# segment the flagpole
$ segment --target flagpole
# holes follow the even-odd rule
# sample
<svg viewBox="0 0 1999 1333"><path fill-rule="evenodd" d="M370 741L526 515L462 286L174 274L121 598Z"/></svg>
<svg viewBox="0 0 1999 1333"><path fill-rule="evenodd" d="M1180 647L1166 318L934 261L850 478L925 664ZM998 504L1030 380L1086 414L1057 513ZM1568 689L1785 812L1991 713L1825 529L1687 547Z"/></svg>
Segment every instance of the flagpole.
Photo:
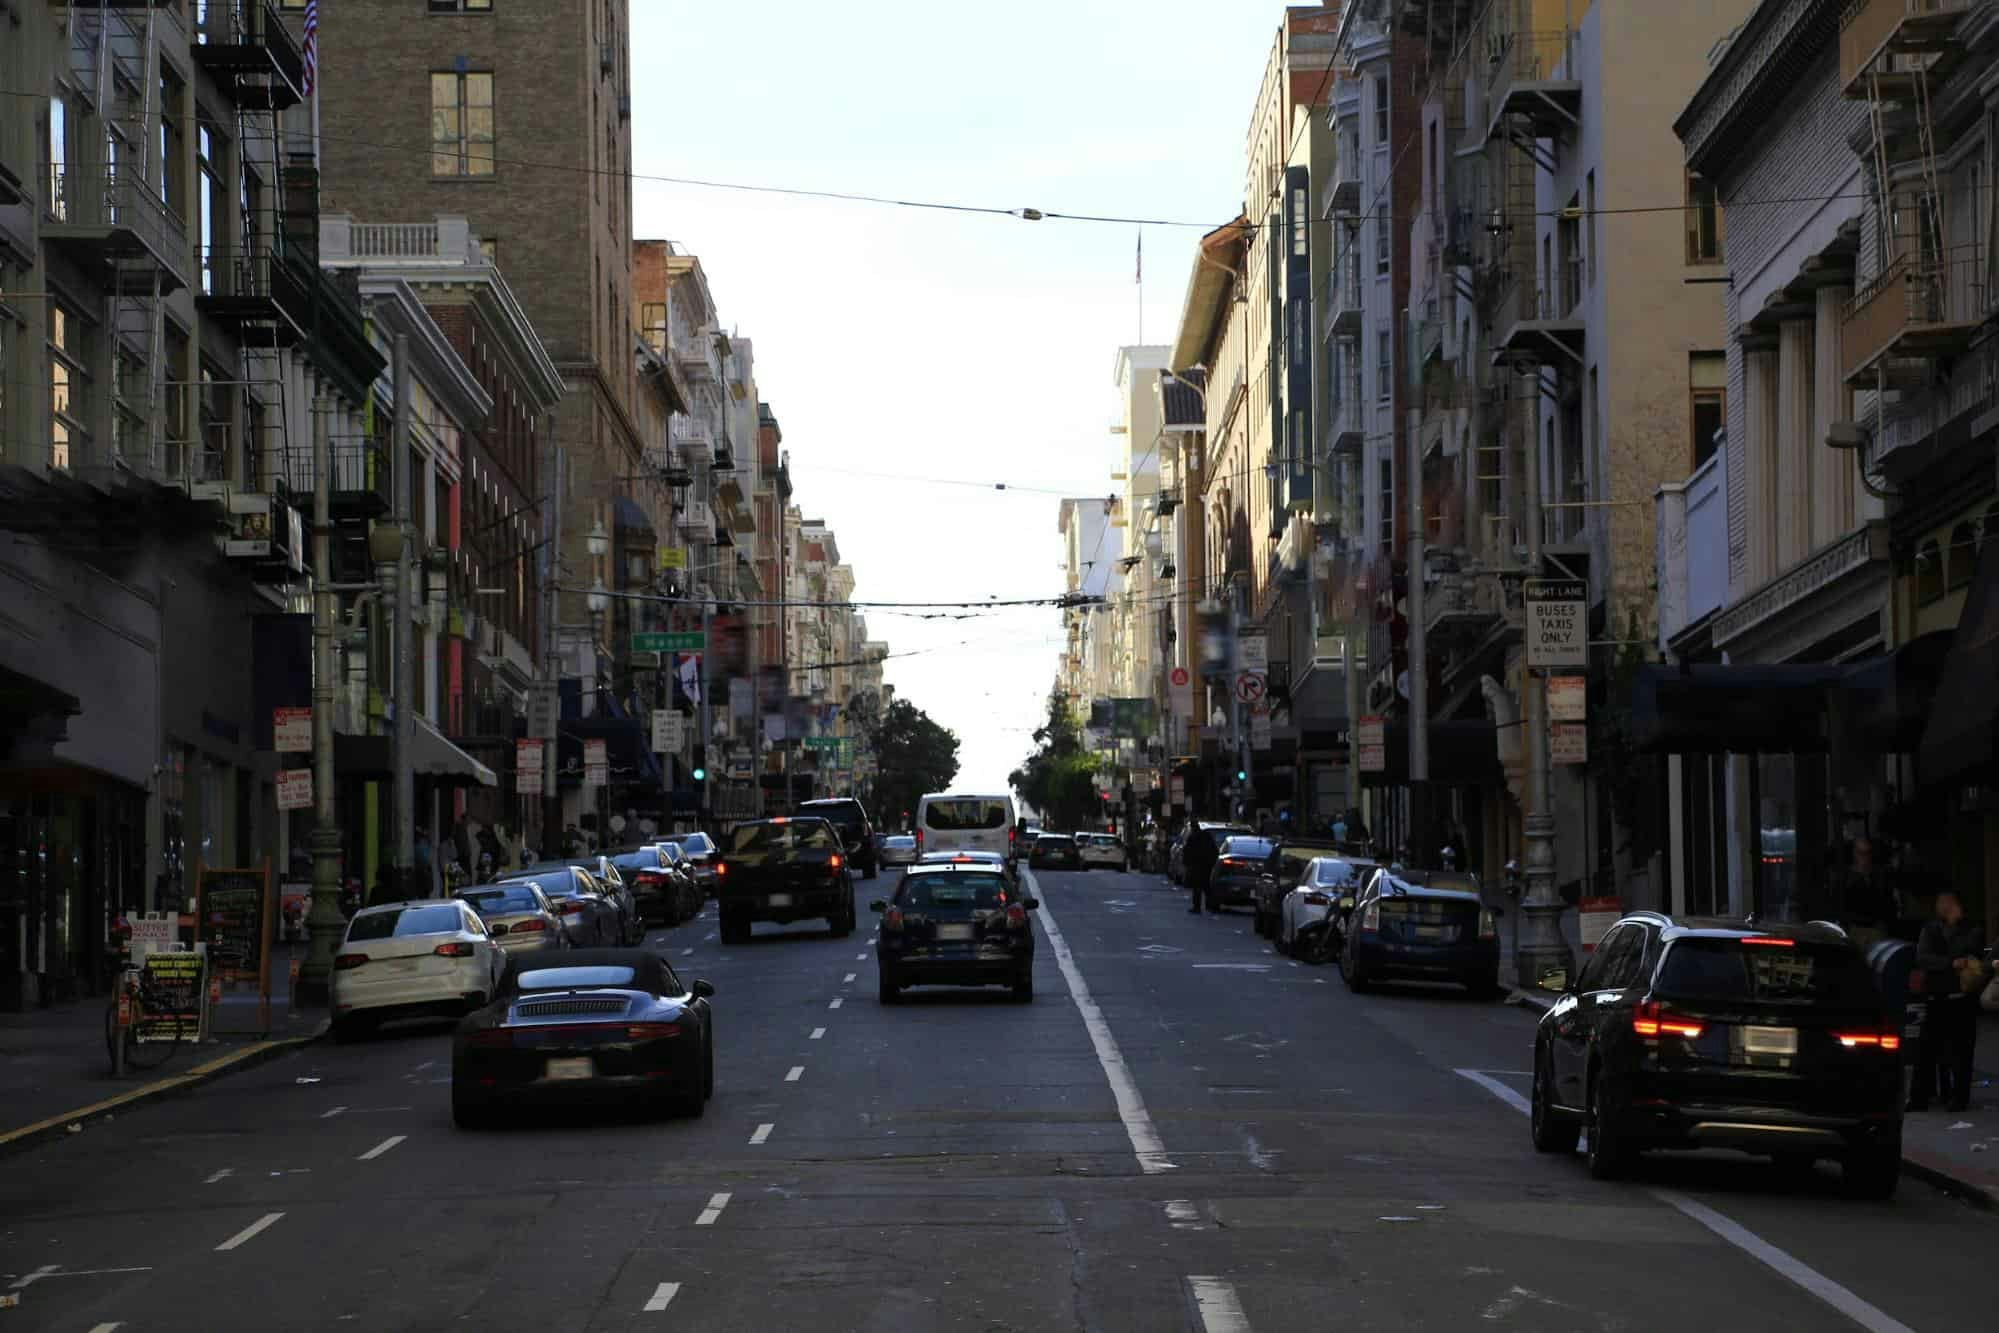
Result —
<svg viewBox="0 0 1999 1333"><path fill-rule="evenodd" d="M1135 276L1135 284L1137 288L1138 310L1138 334L1137 341L1141 346L1144 342L1144 305L1142 259L1143 255L1143 233L1141 227L1137 234L1137 256Z"/></svg>

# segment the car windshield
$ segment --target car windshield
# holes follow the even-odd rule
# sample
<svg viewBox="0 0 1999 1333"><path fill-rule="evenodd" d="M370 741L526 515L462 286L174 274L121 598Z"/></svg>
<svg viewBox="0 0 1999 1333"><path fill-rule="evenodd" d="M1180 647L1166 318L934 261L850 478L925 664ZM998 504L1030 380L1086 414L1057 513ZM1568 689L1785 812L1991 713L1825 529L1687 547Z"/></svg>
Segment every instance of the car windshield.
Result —
<svg viewBox="0 0 1999 1333"><path fill-rule="evenodd" d="M762 854L799 850L839 851L839 843L827 824L817 818L808 820L746 824L732 830L730 851L731 855Z"/></svg>
<svg viewBox="0 0 1999 1333"><path fill-rule="evenodd" d="M956 873L922 875L905 882L900 897L902 906L913 911L950 908L965 909L995 909L1006 905L1006 890L1004 880L996 874L972 874Z"/></svg>
<svg viewBox="0 0 1999 1333"><path fill-rule="evenodd" d="M1882 1001L1872 975L1859 953L1844 945L1794 942L1771 936L1772 943L1749 943L1737 938L1683 937L1670 944L1656 984L1661 993L1688 999L1822 1005L1847 1008L1878 1007Z"/></svg>
<svg viewBox="0 0 1999 1333"><path fill-rule="evenodd" d="M1007 811L1004 802L995 799L973 798L944 798L930 801L927 805L924 818L930 828L942 831L972 831L998 829L1007 824Z"/></svg>
<svg viewBox="0 0 1999 1333"><path fill-rule="evenodd" d="M463 928L464 919L460 910L455 904L439 904L405 908L388 908L366 911L356 915L350 924L346 938L349 942L375 940L424 934L457 932Z"/></svg>
<svg viewBox="0 0 1999 1333"><path fill-rule="evenodd" d="M642 851L619 855L612 858L612 863L622 869L638 870L645 869L655 870L661 868L662 860L660 853L649 848Z"/></svg>
<svg viewBox="0 0 1999 1333"><path fill-rule="evenodd" d="M687 854L697 856L711 853L716 849L713 841L704 833L691 833L674 839Z"/></svg>
<svg viewBox="0 0 1999 1333"><path fill-rule="evenodd" d="M523 991L601 987L623 987L631 985L635 977L634 968L624 966L601 966L591 966L546 968L521 972L516 979L517 987Z"/></svg>
<svg viewBox="0 0 1999 1333"><path fill-rule="evenodd" d="M1224 840L1219 855L1239 858L1260 859L1268 858L1274 844L1266 839L1247 837L1231 837Z"/></svg>
<svg viewBox="0 0 1999 1333"><path fill-rule="evenodd" d="M482 915L512 912L532 912L540 910L540 904L533 889L521 887L475 889L462 892L459 896Z"/></svg>
<svg viewBox="0 0 1999 1333"><path fill-rule="evenodd" d="M1359 872L1355 866L1348 862L1321 858L1317 861L1314 873L1314 881L1317 885L1330 887L1352 885L1358 881Z"/></svg>
<svg viewBox="0 0 1999 1333"><path fill-rule="evenodd" d="M686 860L686 854L678 844L672 843L664 843L658 845L655 849L663 861L670 864L678 864Z"/></svg>

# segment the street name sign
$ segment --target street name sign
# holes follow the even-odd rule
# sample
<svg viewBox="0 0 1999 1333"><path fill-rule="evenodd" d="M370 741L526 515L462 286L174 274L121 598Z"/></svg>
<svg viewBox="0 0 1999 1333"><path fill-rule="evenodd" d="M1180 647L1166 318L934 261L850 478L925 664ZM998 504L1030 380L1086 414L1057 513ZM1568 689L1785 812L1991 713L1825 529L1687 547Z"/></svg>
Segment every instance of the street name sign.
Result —
<svg viewBox="0 0 1999 1333"><path fill-rule="evenodd" d="M699 630L675 632L636 632L632 637L631 651L636 653L645 652L706 652L705 635Z"/></svg>
<svg viewBox="0 0 1999 1333"><path fill-rule="evenodd" d="M1359 770L1364 773L1381 773L1386 771L1385 752L1385 726L1382 718L1376 714L1360 717L1356 731Z"/></svg>
<svg viewBox="0 0 1999 1333"><path fill-rule="evenodd" d="M1523 597L1527 614L1527 663L1530 668L1585 667L1588 663L1587 634L1587 582L1580 580L1529 579L1524 582Z"/></svg>

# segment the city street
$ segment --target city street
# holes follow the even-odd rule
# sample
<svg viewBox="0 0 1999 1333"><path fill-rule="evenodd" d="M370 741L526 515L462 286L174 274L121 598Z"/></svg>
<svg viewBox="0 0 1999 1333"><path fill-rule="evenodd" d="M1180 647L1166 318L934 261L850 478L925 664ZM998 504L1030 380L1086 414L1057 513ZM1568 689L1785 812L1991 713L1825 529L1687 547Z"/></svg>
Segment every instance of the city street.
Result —
<svg viewBox="0 0 1999 1333"><path fill-rule="evenodd" d="M1909 1178L1886 1205L1847 1201L1830 1166L1802 1182L1741 1158L1649 1158L1630 1182L1593 1184L1580 1163L1535 1155L1523 1115L1532 1013L1414 989L1350 995L1335 970L1289 963L1252 934L1247 913L1195 918L1161 877L1100 871L1041 874L1036 996L920 991L895 1008L877 1003L868 914L847 941L802 925L723 950L713 913L651 939L683 974L716 984L717 1094L699 1121L544 1123L469 1135L450 1123L448 1025L410 1026L355 1045L322 1044L10 1158L0 1174L0 1293L19 1297L0 1330L501 1328L1137 1330L1504 1329L1575 1330L1967 1329L1992 1321L1984 1263L1999 1242L1999 1221ZM857 884L863 904L892 886L888 876Z"/></svg>

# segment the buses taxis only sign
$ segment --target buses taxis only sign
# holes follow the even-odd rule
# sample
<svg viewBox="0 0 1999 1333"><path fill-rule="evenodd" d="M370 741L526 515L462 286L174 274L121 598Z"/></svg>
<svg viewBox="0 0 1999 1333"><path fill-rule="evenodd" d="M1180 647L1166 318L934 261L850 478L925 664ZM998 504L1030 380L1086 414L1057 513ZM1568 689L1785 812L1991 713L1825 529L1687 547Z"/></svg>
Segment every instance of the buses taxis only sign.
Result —
<svg viewBox="0 0 1999 1333"><path fill-rule="evenodd" d="M1587 637L1587 583L1581 580L1530 579L1524 582L1523 596L1526 611L1527 665L1531 668L1587 667L1588 662Z"/></svg>

